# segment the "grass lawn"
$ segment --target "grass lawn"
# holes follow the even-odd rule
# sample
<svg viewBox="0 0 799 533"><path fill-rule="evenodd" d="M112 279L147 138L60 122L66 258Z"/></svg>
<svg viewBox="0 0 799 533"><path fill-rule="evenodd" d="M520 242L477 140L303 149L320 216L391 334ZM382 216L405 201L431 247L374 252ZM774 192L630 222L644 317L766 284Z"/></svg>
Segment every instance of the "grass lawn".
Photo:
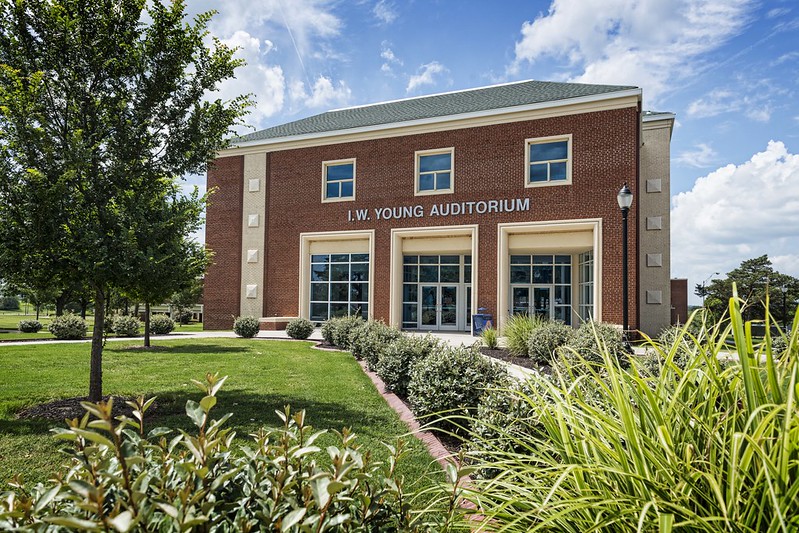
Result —
<svg viewBox="0 0 799 533"><path fill-rule="evenodd" d="M307 409L307 422L317 429L352 428L361 443L383 458L387 455L380 442L395 442L398 436L407 433L407 428L383 399L349 353L320 351L303 342L232 339L186 339L158 342L155 350L147 351L121 343L109 343L104 350L104 394L157 396L157 408L148 426L179 427L194 431L184 409L187 399L199 400L202 394L189 380L202 378L208 371L230 376L218 396L219 402L214 412L217 418L228 412L234 413L227 426L235 428L241 441L261 426L278 426L280 422L274 411L289 403L294 410ZM48 343L43 345L0 346L0 371L4 384L0 389L0 488L4 487L13 473L22 473L26 482L46 480L62 462L58 444L48 430L64 424L42 420L19 420L15 415L23 407L55 399L86 395L88 390L89 362L89 344ZM419 441L412 437L409 451L400 470L409 484L419 481L426 485L429 481L428 474L439 477L441 470ZM320 443L322 450L333 441L323 439Z"/></svg>

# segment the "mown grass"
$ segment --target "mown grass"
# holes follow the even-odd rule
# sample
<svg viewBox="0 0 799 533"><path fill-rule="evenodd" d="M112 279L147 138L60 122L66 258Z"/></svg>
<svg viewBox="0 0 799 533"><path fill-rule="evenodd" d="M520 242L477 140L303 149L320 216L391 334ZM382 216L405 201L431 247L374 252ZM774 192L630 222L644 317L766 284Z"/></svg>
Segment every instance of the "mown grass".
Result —
<svg viewBox="0 0 799 533"><path fill-rule="evenodd" d="M107 344L104 353L104 392L108 394L157 396L157 409L147 425L177 427L191 431L193 427L184 411L187 399L199 400L202 395L191 382L210 371L229 376L215 409L217 416L230 412L234 415L228 423L242 439L262 426L278 427L280 421L274 411L288 404L295 410L306 409L308 422L317 429L340 429L350 427L364 446L380 457L388 456L381 442L393 442L408 429L383 399L349 353L314 350L310 343L235 339L194 339L158 342L156 349L147 351L120 343ZM16 414L24 407L56 399L87 395L90 347L86 344L49 343L23 346L0 346L0 375L4 376L4 385L0 390L0 487L4 486L14 473L21 473L26 481L44 481L56 471L63 460L49 430L64 423L17 419ZM421 443L413 437L400 471L410 483L429 479L428 474L439 476L440 470Z"/></svg>

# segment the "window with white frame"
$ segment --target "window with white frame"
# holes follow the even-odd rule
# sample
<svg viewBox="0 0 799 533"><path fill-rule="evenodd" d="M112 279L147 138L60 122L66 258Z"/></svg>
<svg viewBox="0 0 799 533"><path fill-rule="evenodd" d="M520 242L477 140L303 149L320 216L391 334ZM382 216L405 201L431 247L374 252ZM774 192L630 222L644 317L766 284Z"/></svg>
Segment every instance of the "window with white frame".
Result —
<svg viewBox="0 0 799 533"><path fill-rule="evenodd" d="M579 316L584 321L588 321L593 319L594 309L594 258L593 251L590 251L579 254Z"/></svg>
<svg viewBox="0 0 799 533"><path fill-rule="evenodd" d="M571 182L571 169L572 165L571 154L571 135L531 139L526 140L526 162L527 166L526 177L526 187L534 186L566 184Z"/></svg>
<svg viewBox="0 0 799 533"><path fill-rule="evenodd" d="M454 148L420 151L416 152L415 189L415 195L450 193L454 192Z"/></svg>
<svg viewBox="0 0 799 533"><path fill-rule="evenodd" d="M322 200L326 202L345 201L350 201L355 199L355 159L349 160L329 161L323 163L323 183Z"/></svg>

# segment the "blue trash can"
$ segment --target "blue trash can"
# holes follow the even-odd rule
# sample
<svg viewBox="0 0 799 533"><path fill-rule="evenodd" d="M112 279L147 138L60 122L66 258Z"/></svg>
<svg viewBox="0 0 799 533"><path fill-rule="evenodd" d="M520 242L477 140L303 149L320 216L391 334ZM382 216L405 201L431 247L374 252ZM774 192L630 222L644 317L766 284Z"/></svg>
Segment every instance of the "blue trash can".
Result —
<svg viewBox="0 0 799 533"><path fill-rule="evenodd" d="M481 335L483 331L487 328L493 328L493 318L491 314L484 313L472 314L472 335L477 336Z"/></svg>

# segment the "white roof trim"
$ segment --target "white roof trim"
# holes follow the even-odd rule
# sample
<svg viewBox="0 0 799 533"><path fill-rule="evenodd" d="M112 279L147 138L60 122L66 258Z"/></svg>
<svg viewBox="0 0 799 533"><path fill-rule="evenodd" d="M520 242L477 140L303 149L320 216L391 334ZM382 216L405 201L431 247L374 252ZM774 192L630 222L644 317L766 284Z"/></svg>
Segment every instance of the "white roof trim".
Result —
<svg viewBox="0 0 799 533"><path fill-rule="evenodd" d="M672 113L658 113L656 114L649 114L651 115L643 114L642 117L642 122L648 122L664 120L672 120L676 119L676 114Z"/></svg>
<svg viewBox="0 0 799 533"><path fill-rule="evenodd" d="M226 150L256 146L265 146L295 141L314 139L321 139L346 135L394 129L398 128L463 120L513 113L520 113L528 111L610 100L632 96L636 96L640 101L642 94L641 88L632 89L587 96L541 102L524 105L507 107L474 112L431 117L414 120L335 130L305 134L255 140L232 144Z"/></svg>

